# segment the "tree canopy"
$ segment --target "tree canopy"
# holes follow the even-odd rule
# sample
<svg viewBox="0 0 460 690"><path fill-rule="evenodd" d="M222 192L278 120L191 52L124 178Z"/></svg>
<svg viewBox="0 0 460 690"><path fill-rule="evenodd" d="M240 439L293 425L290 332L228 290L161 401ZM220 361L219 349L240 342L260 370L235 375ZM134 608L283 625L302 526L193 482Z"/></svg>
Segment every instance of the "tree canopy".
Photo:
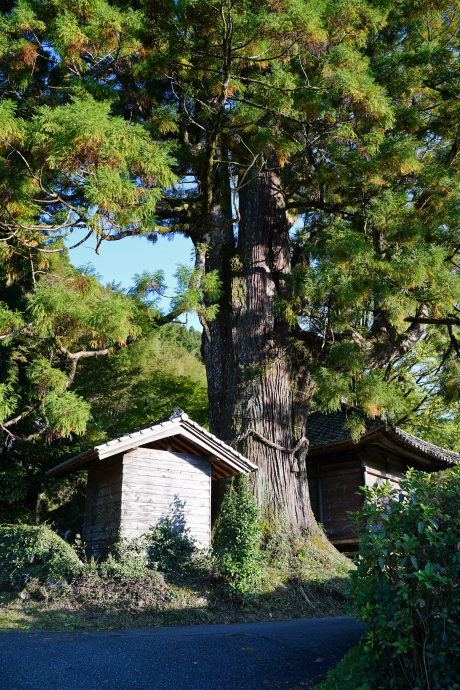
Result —
<svg viewBox="0 0 460 690"><path fill-rule="evenodd" d="M327 410L344 401L362 406L370 415L390 412L407 423L412 409L420 413L434 394L445 393L454 414L458 387L459 265L459 6L457 2L336 0L190 0L119 3L115 0L23 0L9 3L0 24L0 247L7 283L22 282L27 308L22 313L4 299L3 335L9 338L52 338L60 358L68 358L65 377L58 365L37 359L26 375L38 391L45 372L61 409L80 338L87 352L105 351L137 339L149 319L162 324L188 309L197 309L203 328L203 350L208 376L211 428L261 461L257 490L258 498L293 495L289 519L302 525L310 519L297 506L309 503L305 493L305 426L313 396ZM196 249L194 269L181 272L182 290L169 315L152 314L144 298L159 291L156 273L140 276L136 287L144 302L95 287L89 276L80 300L60 279L51 276L54 258L77 227L97 237L97 245L141 233L155 241L158 234L181 233L191 237ZM61 301L66 302L66 319L84 324L74 342L59 319ZM12 392L4 388L3 427L15 417ZM52 396L47 391L47 416L54 427ZM85 313L85 295L92 301L90 312ZM83 402L74 417L86 415Z"/></svg>

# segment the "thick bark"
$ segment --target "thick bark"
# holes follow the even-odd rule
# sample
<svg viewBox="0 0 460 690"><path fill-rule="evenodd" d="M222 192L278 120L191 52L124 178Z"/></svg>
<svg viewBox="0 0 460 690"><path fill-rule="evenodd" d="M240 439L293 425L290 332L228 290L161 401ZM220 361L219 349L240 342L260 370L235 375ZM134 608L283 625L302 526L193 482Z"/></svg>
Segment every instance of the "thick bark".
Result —
<svg viewBox="0 0 460 690"><path fill-rule="evenodd" d="M236 447L258 465L259 470L253 477L255 495L263 513L280 516L284 514L292 526L312 528L315 524L310 505L305 464L305 443L295 455L289 452L304 434L313 389L305 366L293 361L289 328L285 321L275 318L273 311L274 297L287 295L290 266L289 224L277 173L267 170L242 188L239 195L240 220L236 250L232 254L229 238L215 237L208 255L208 268L218 268L225 287L218 318L210 324L211 340L204 340L204 352L208 376L210 407L210 426L212 432L227 440L243 435Z"/></svg>

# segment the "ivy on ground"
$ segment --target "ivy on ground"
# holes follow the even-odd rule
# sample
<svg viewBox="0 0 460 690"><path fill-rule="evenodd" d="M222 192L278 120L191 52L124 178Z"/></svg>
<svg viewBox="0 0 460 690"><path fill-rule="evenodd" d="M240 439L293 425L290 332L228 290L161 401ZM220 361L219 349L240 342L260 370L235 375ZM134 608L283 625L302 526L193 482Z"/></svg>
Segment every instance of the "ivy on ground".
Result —
<svg viewBox="0 0 460 690"><path fill-rule="evenodd" d="M64 579L81 574L83 566L73 548L45 525L34 526L22 525L1 525L0 530L0 591L4 588L22 588L28 580L36 578L44 581L50 578Z"/></svg>

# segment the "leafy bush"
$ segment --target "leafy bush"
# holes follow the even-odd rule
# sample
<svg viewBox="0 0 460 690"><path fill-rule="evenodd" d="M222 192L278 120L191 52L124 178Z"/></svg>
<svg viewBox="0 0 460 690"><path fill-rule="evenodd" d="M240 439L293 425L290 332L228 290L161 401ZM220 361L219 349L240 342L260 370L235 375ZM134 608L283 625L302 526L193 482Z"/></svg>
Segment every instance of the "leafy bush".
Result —
<svg viewBox="0 0 460 690"><path fill-rule="evenodd" d="M142 538L146 546L149 562L163 572L169 572L175 570L182 570L189 564L196 549L194 541L189 537L187 529L183 528L178 529L173 527L172 523L166 519L161 525L152 525L149 530Z"/></svg>
<svg viewBox="0 0 460 690"><path fill-rule="evenodd" d="M387 483L365 489L365 501L363 513L354 516L361 540L360 555L356 571L351 573L352 586L361 619L368 623L367 648L385 659L400 677L402 671L409 688L430 688L434 690L450 690L460 687L459 647L460 641L460 466L440 474L428 474L411 470L398 489Z"/></svg>
<svg viewBox="0 0 460 690"><path fill-rule="evenodd" d="M260 513L250 490L249 480L241 477L237 482L232 484L222 503L219 519L213 536L213 552L215 563L219 571L229 584L231 591L240 594L247 594L260 576L260 560L259 547L262 533Z"/></svg>
<svg viewBox="0 0 460 690"><path fill-rule="evenodd" d="M64 579L80 574L83 566L73 548L45 525L36 526L20 525L0 525L0 589L11 588L22 588L27 579L37 579L45 581L52 577Z"/></svg>

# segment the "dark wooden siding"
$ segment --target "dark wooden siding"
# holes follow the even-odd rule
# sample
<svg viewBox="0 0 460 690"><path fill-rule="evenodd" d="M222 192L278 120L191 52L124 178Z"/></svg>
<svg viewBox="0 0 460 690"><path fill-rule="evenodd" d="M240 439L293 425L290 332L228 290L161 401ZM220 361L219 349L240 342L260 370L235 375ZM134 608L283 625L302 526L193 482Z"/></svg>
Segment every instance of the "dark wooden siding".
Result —
<svg viewBox="0 0 460 690"><path fill-rule="evenodd" d="M123 456L123 491L121 511L122 521L122 534L128 538L137 537L146 532L150 525L157 524L166 518L170 519L173 526L189 528L189 533L201 546L210 546L210 525L211 465L207 459L198 456L146 448L137 448Z"/></svg>
<svg viewBox="0 0 460 690"><path fill-rule="evenodd" d="M86 495L85 515L83 529L83 536L88 548L88 552L92 555L99 555L108 544L117 536L120 525L122 477L122 456L120 455L89 468Z"/></svg>
<svg viewBox="0 0 460 690"><path fill-rule="evenodd" d="M309 485L312 509L317 520L322 523L330 540L334 543L347 543L356 540L351 519L347 511L358 512L362 507L362 497L356 493L363 484L363 472L360 458L355 454L347 454L342 456L323 457L317 462L313 461L308 464Z"/></svg>
<svg viewBox="0 0 460 690"><path fill-rule="evenodd" d="M397 486L407 470L405 460L377 446L370 445L353 451L347 451L333 455L322 455L315 459L311 459L308 465L309 484L312 509L317 520L322 523L330 540L337 546L351 544L356 541L352 523L347 511L356 512L362 510L363 498L359 491L360 487L388 481Z"/></svg>

